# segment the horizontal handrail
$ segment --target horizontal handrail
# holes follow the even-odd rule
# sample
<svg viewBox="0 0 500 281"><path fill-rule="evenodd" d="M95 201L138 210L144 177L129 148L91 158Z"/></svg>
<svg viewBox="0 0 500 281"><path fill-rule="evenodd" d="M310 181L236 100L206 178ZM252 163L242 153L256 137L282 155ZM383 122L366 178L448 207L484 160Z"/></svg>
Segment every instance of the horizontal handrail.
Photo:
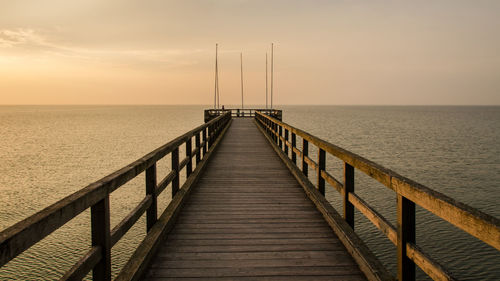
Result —
<svg viewBox="0 0 500 281"><path fill-rule="evenodd" d="M188 178L192 168L191 163L193 157L199 158L202 151L204 156L222 130L229 122L232 116L228 112L180 136L124 167L49 206L41 211L27 218L0 232L0 267L4 265L87 209L91 208L92 230L92 250L62 279L85 275L90 271L83 272L82 268L93 269L94 278L105 280L110 280L110 249L136 222L144 212L147 212L148 231L157 220L156 198L168 185L172 183L172 198L179 187L179 163L178 152L181 145L191 148L192 137L196 137L196 146L194 150L186 149L186 157L183 162ZM146 196L113 230L109 230L109 195L115 190L140 174L146 171ZM172 170L157 186L156 181L156 162L170 153L172 156ZM203 138L203 147L200 141L200 133ZM96 248L100 249L98 254L94 253Z"/></svg>
<svg viewBox="0 0 500 281"><path fill-rule="evenodd" d="M303 172L306 177L309 166L318 173L318 188L320 192L325 180L344 196L344 218L353 228L354 224L352 208L356 207L365 216L388 237L390 241L398 246L398 275L401 279L412 278L412 274L406 275L405 270L412 267L413 261L431 277L443 280L449 280L454 279L440 265L414 246L415 224L415 203L427 210L500 251L500 220L407 178L402 176L395 172L367 159L321 139L272 117L256 112L256 119L259 123L279 146L286 148L287 156L289 147L294 161L298 167L297 158L302 164ZM358 196L354 192L354 169L351 176L347 177L351 168L359 170L378 181L398 194L398 230ZM340 183L315 161L308 156L309 143L317 147L320 153L325 152L343 161L344 165L344 183ZM296 147L296 136L302 137L304 143L302 151ZM290 132L292 136L292 142L287 137ZM347 182L349 189L344 188Z"/></svg>

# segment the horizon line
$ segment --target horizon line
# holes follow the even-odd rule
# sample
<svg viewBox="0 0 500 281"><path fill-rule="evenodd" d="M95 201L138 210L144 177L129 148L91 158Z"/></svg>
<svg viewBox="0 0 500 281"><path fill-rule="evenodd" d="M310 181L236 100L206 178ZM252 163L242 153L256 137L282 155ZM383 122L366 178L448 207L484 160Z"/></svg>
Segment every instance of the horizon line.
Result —
<svg viewBox="0 0 500 281"><path fill-rule="evenodd" d="M121 104L91 103L87 104L71 103L65 103L63 104L0 104L0 106L206 106L212 109L212 105L208 104L143 104L139 103ZM454 106L458 107L463 106L500 106L500 104L280 104L277 106ZM247 106L265 107L265 104L250 104ZM225 107L230 108L239 108L238 106L234 106L231 104L229 104Z"/></svg>

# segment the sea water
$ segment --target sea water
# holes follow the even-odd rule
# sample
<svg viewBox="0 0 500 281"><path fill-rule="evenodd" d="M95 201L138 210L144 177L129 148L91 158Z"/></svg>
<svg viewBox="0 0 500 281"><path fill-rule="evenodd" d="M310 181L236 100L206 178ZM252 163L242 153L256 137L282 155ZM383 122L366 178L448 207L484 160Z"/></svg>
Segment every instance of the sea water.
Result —
<svg viewBox="0 0 500 281"><path fill-rule="evenodd" d="M0 231L13 224L139 158L154 149L202 123L204 106L0 106ZM500 107L410 106L283 106L283 121L376 162L401 174L491 215L500 217ZM500 275L500 253L417 206L417 244L427 253L447 267L457 278L465 280L496 280ZM0 280L56 280L66 271L90 248L90 212L86 211L0 269ZM396 196L392 191L357 171L355 188L357 194L395 225ZM355 217L355 230L389 269L395 273L395 247L357 211ZM112 193L111 198L111 228L115 225L144 198L144 174ZM113 272L115 276L144 236L145 223L143 218L112 248ZM327 170L338 179L342 179L342 163L327 155ZM327 188L327 199L341 212L340 195L332 188ZM158 163L159 178L168 172L168 160ZM171 199L165 191L160 200L161 211ZM311 147L310 157L314 159L317 152ZM418 279L425 278L420 271Z"/></svg>

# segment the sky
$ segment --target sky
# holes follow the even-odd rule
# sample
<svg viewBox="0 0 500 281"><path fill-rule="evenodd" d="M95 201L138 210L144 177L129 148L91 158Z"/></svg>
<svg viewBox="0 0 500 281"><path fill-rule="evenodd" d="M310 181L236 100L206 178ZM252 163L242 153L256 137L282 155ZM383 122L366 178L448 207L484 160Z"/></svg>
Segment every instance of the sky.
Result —
<svg viewBox="0 0 500 281"><path fill-rule="evenodd" d="M369 1L223 0L146 1L118 0L0 0L0 104L214 104L214 82L215 44L219 43L219 83L221 104L239 104L241 100L240 79L240 51L243 55L244 96L246 104L265 105L266 52L270 55L271 42L275 44L273 104L394 105L500 105L500 1L471 0Z"/></svg>

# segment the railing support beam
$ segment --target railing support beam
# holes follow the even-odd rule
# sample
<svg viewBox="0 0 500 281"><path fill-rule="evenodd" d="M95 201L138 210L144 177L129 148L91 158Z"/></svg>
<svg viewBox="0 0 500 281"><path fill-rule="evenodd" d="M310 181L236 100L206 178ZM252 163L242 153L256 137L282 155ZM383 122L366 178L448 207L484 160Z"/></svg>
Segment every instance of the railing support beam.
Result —
<svg viewBox="0 0 500 281"><path fill-rule="evenodd" d="M325 196L325 179L322 177L321 172L325 170L326 162L326 155L324 150L320 148L318 154L318 169L317 173L318 189L320 193L324 196Z"/></svg>
<svg viewBox="0 0 500 281"><path fill-rule="evenodd" d="M192 154L191 156L192 150L192 138L190 138L186 141L185 146L185 153L186 157L188 160L186 166L186 178L189 177L192 172Z"/></svg>
<svg viewBox="0 0 500 281"><path fill-rule="evenodd" d="M146 222L147 232L149 232L157 220L157 199L156 195L157 177L157 168L155 162L153 165L146 169L146 176L145 174L146 182L146 195L152 195L152 202L150 206L147 210L146 217Z"/></svg>
<svg viewBox="0 0 500 281"><path fill-rule="evenodd" d="M354 229L354 207L348 199L349 192L354 193L354 167L349 164L344 162L344 177L343 200L343 212L345 221Z"/></svg>
<svg viewBox="0 0 500 281"><path fill-rule="evenodd" d="M282 126L278 125L278 143L280 148L283 149L283 145L281 137L282 137Z"/></svg>
<svg viewBox="0 0 500 281"><path fill-rule="evenodd" d="M98 246L101 250L101 259L93 269L93 281L111 281L111 255L110 222L109 193L104 198L91 207L91 230L92 246Z"/></svg>
<svg viewBox="0 0 500 281"><path fill-rule="evenodd" d="M179 174L180 176L179 169L179 150L177 146L172 152L171 155L171 167L172 171L175 171L175 176L173 180L172 181L172 198L175 196L179 188Z"/></svg>
<svg viewBox="0 0 500 281"><path fill-rule="evenodd" d="M289 157L288 150L288 145L287 145L289 138L289 133L288 129L285 129L285 134L284 139L285 137L284 153L288 156L286 157Z"/></svg>
<svg viewBox="0 0 500 281"><path fill-rule="evenodd" d="M305 139L303 139L302 154L302 171L305 176L308 177L308 165L305 159L308 155L308 141Z"/></svg>
<svg viewBox="0 0 500 281"><path fill-rule="evenodd" d="M200 133L197 133L195 136L196 155L196 166L198 166L198 165L201 160L201 148Z"/></svg>
<svg viewBox="0 0 500 281"><path fill-rule="evenodd" d="M411 243L415 244L416 237L415 218L415 203L398 194L397 197L397 251L398 273L398 281L415 281L415 263L407 257L406 248L406 243Z"/></svg>

